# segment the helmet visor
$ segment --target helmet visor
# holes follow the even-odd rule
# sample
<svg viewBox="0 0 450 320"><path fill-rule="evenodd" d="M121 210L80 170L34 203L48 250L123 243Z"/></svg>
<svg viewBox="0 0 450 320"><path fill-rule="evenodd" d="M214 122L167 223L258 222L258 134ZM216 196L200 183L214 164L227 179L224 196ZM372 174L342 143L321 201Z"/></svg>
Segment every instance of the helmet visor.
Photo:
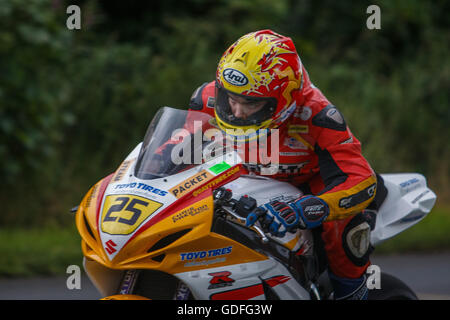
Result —
<svg viewBox="0 0 450 320"><path fill-rule="evenodd" d="M265 121L273 117L276 109L277 103L276 99L271 97L264 97L262 98L249 96L233 93L225 89L216 83L216 93L215 110L220 119L224 122L232 126L260 126Z"/></svg>

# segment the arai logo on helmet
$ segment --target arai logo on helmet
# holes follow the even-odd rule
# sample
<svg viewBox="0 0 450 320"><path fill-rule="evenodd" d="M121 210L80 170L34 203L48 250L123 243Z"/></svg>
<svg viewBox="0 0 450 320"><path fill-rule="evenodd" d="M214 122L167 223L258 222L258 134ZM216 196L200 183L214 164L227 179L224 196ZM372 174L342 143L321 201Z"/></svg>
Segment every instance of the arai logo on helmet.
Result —
<svg viewBox="0 0 450 320"><path fill-rule="evenodd" d="M244 86L248 84L248 78L241 72L235 69L229 68L228 68L223 71L223 76L226 81L231 84L237 86Z"/></svg>

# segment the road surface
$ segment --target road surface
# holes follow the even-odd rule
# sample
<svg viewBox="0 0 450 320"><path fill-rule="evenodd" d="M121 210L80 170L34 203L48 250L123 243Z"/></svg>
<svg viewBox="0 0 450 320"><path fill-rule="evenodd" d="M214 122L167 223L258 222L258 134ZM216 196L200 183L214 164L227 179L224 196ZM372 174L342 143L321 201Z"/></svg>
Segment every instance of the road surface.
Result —
<svg viewBox="0 0 450 320"><path fill-rule="evenodd" d="M403 281L414 290L420 299L429 300L450 300L450 252L427 254L407 254L387 256L374 255L372 259L372 263L378 265L382 272L390 273ZM53 277L49 278L41 277L40 278L22 279L0 279L0 300L91 300L100 298L100 295L87 277L82 277L80 284L82 289L77 289L69 290L66 285L67 277Z"/></svg>

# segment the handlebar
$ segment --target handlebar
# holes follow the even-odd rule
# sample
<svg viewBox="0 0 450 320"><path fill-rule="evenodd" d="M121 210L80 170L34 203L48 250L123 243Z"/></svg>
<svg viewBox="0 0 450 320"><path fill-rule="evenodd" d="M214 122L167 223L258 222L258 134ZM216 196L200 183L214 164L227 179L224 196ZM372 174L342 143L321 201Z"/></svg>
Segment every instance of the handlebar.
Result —
<svg viewBox="0 0 450 320"><path fill-rule="evenodd" d="M238 212L244 213L248 214L256 208L256 200L250 197L244 197L246 203L242 204L243 199L237 200L232 198L232 191L228 189L222 187L215 190L213 194L214 196L214 206L218 208L239 222L239 224L245 226L245 227L254 231L259 235L263 243L267 243L269 239L261 228L255 225L251 227L246 226L246 218L239 214Z"/></svg>

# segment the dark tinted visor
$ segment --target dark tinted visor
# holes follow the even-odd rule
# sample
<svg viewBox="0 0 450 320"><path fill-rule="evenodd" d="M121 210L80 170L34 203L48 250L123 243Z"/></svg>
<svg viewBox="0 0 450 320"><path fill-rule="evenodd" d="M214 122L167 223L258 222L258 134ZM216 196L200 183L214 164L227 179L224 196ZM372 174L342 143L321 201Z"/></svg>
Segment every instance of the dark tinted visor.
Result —
<svg viewBox="0 0 450 320"><path fill-rule="evenodd" d="M228 91L216 83L216 92L215 109L217 114L222 121L233 126L259 126L263 122L273 117L277 105L277 101L275 98L271 98L263 97L265 98L251 97L249 96L236 94ZM249 107L248 110L256 109L258 110L250 114L245 119L237 117L233 114L229 99L237 101ZM263 104L261 109L261 104Z"/></svg>

